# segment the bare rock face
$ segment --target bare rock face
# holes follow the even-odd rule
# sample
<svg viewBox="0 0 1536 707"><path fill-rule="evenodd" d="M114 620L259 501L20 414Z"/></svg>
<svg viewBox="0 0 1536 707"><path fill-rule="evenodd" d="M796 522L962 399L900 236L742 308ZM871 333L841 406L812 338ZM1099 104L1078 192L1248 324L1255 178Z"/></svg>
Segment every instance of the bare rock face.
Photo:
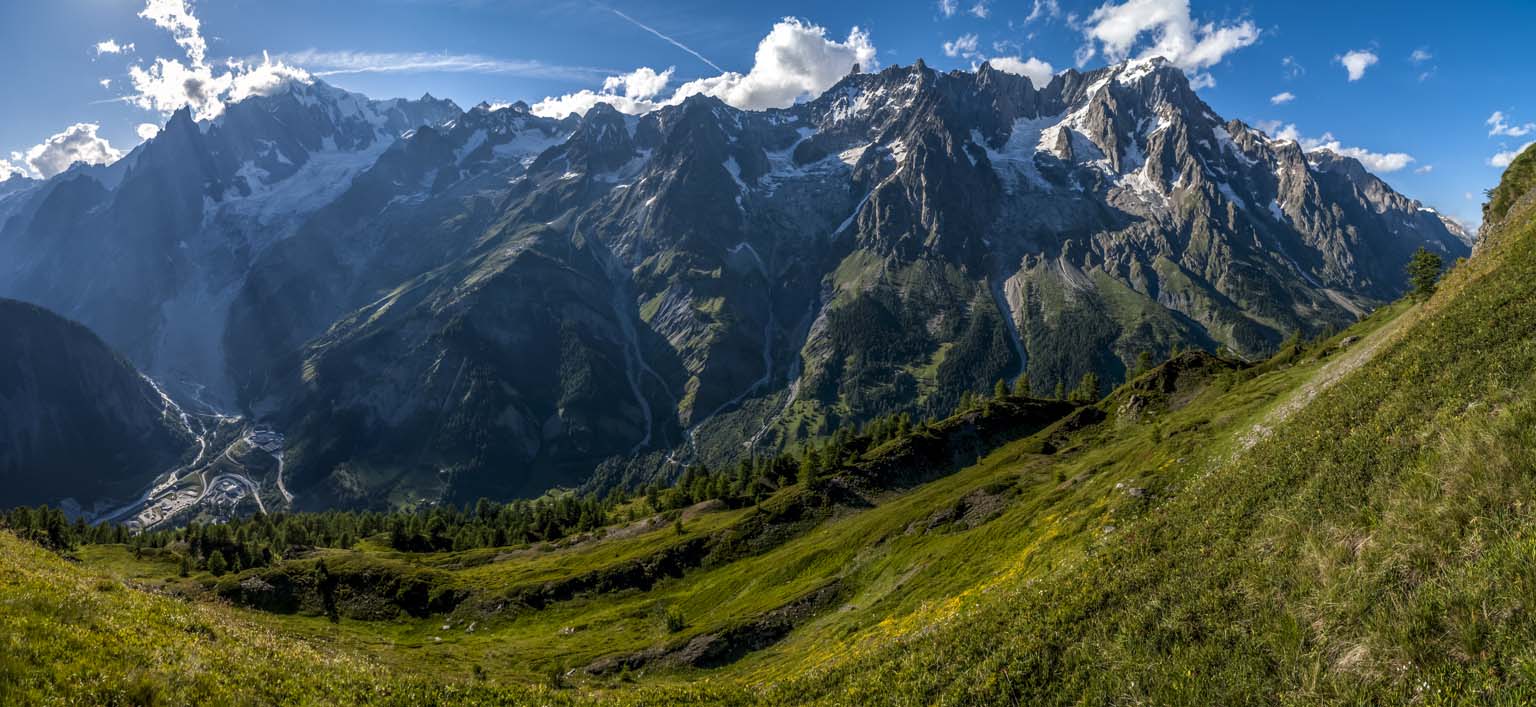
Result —
<svg viewBox="0 0 1536 707"><path fill-rule="evenodd" d="M1469 252L1468 236L1345 157L1303 148L1215 114L1168 63L1156 59L1058 75L1045 87L991 68L941 74L922 65L849 75L817 99L782 110L740 111L703 95L640 117L603 107L560 120L531 115L524 105L461 111L438 100L374 102L315 83L239 104L218 124L196 124L183 115L117 167L68 174L0 196L0 251L21 265L0 276L0 290L77 313L135 361L285 429L294 484L315 504L368 505L537 493L552 485L644 479L695 461L726 461L896 411L948 413L963 394L1026 373L1041 394L1092 371L1117 382L1140 354L1223 346L1249 357L1270 351L1292 333L1343 325L1402 292L1406 258L1421 245L1454 257Z"/></svg>
<svg viewBox="0 0 1536 707"><path fill-rule="evenodd" d="M158 389L84 327L33 305L0 298L0 388L0 507L49 503L72 499L87 507L99 499L127 499L157 474L170 468L192 442Z"/></svg>

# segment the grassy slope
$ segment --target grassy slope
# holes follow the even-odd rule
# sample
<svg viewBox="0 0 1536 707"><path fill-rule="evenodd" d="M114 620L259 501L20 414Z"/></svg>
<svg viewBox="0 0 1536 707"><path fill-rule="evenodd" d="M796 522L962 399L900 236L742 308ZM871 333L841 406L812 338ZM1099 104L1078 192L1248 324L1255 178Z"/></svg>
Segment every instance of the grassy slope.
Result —
<svg viewBox="0 0 1536 707"><path fill-rule="evenodd" d="M1093 702L1211 703L1528 702L1536 698L1536 620L1530 603L1536 595L1536 475L1536 379L1536 221L1529 212L1514 216L1483 255L1451 274L1437 297L1402 316L1377 357L1277 424L1267 415L1248 420L1240 396L1263 395L1268 378L1296 377L1297 369L1262 376L1224 396L1209 423L1226 431L1189 450L1191 463L1161 470L1168 496L1041 581L1014 583L942 627L796 681L779 700L789 704L796 689L826 696L826 701L880 701L934 704ZM1134 475L1129 461L1105 458L1111 478ZM1255 433L1250 423L1274 427L1248 450L1239 441Z"/></svg>
<svg viewBox="0 0 1536 707"><path fill-rule="evenodd" d="M1518 211L1483 253L1457 270L1427 305L1390 307L1319 347L1219 378L1176 411L1122 415L1133 391L1123 389L1104 404L1111 420L1075 434L1072 449L1043 456L1039 436L1005 446L970 468L907 492L885 494L872 509L846 508L785 544L735 562L695 570L651 588L585 597L489 621L475 632L434 619L331 624L306 616L276 617L127 590L120 577L168 571L96 550L82 569L0 537L0 704L77 689L92 703L154 689L174 702L435 701L847 704L1233 703L1520 702L1535 698L1536 580L1536 432L1536 257L1536 218ZM842 588L837 607L814 615L783 640L718 670L648 668L631 676L571 676L578 689L522 688L554 669L582 666L600 656L675 643L742 623L835 581ZM681 540L665 528L633 537L585 543L530 560L442 556L423 558L473 587L547 578L634 557ZM998 517L968 530L951 524L925 531L935 515L982 488L1011 498ZM682 611L688 626L670 635L656 617L661 605ZM722 512L695 519L692 534L738 521Z"/></svg>

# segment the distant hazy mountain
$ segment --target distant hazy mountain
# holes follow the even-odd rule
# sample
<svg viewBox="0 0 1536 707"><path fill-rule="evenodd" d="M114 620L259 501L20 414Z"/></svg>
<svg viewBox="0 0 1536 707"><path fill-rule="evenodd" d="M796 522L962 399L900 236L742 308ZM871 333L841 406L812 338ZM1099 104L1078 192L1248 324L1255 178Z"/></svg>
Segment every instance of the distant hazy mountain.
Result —
<svg viewBox="0 0 1536 707"><path fill-rule="evenodd" d="M637 118L601 105L583 117L539 118L520 105L459 111L446 101L374 102L315 83L243 102L209 125L178 115L114 175L66 174L0 202L0 255L17 264L0 275L0 292L52 305L89 323L144 367L283 428L300 505L404 503L422 499L535 494L554 484L581 484L607 459L605 475L670 473L680 461L729 459L896 410L947 412L963 393L1027 372L1037 393L1072 384L1089 370L1117 381L1143 351L1160 359L1171 347L1227 347L1243 356L1268 352L1290 333L1343 325L1403 291L1403 263L1421 245L1455 256L1469 252L1467 234L1345 157L1280 140L1214 114L1173 66L1156 60L1059 75L1043 88L991 68L942 74L919 65L850 76L816 100L784 110L740 111L704 96Z"/></svg>
<svg viewBox="0 0 1536 707"><path fill-rule="evenodd" d="M130 498L156 475L170 468L192 441L159 390L87 329L36 306L6 299L0 301L0 403L0 508L21 504L55 503L70 497L85 505L103 497Z"/></svg>

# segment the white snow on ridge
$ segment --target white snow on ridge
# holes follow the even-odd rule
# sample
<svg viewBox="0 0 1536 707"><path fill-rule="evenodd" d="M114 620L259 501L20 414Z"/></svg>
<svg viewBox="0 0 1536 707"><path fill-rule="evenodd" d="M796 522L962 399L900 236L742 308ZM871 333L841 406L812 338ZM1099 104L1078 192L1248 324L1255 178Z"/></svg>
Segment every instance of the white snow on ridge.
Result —
<svg viewBox="0 0 1536 707"><path fill-rule="evenodd" d="M1050 143L1054 142L1057 131L1066 129L1062 124L1062 115L1034 118L1022 118L1015 120L1008 139L1000 149L994 150L984 141L979 133L973 131L972 140L982 147L1008 191L1015 193L1022 180L1042 189L1049 189L1050 185L1040 173L1034 159L1038 152L1052 152Z"/></svg>
<svg viewBox="0 0 1536 707"><path fill-rule="evenodd" d="M732 179L738 187L738 192L735 198L735 202L739 209L744 208L743 203L743 196L748 190L748 186L741 178L741 169L739 164L734 157L729 157L724 161L723 166Z"/></svg>
<svg viewBox="0 0 1536 707"><path fill-rule="evenodd" d="M517 131L511 141L495 144L492 148L493 155L500 159L515 159L525 167L531 165L538 156L548 149L564 142L570 135L558 133L549 136L536 129Z"/></svg>
<svg viewBox="0 0 1536 707"><path fill-rule="evenodd" d="M487 131L483 128L475 131L464 144L455 151L455 164L463 164L465 160L483 145L484 145L488 137Z"/></svg>

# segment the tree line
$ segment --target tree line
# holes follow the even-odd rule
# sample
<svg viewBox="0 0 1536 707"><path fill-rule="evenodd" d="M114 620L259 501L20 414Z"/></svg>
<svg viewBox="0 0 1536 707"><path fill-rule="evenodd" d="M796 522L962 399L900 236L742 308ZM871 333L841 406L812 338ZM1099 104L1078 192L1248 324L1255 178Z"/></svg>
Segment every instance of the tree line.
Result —
<svg viewBox="0 0 1536 707"><path fill-rule="evenodd" d="M133 533L120 524L89 525L53 507L19 508L0 514L0 523L24 539L60 552L91 544L125 544L136 553L167 550L179 558L181 575L200 569L216 575L267 566L314 548L351 548L366 538L397 551L414 553L459 551L556 541L621 522L630 522L656 514L676 515L678 510L707 501L717 501L730 508L756 504L788 485L817 483L842 469L867 452L899 438L928 433L937 420L904 412L879 417L858 427L844 426L828 437L773 456L745 457L732 466L689 465L672 483L653 482L638 489L616 488L601 494L556 493L538 499L498 502L483 498L468 506L438 505L412 510L260 514L223 523L192 523L184 527ZM1010 386L998 380L991 397L971 392L963 394L955 415L985 408L994 399L1029 396L1028 377L1021 377ZM1099 378L1090 372L1073 392L1060 397L1087 404L1099 399Z"/></svg>

